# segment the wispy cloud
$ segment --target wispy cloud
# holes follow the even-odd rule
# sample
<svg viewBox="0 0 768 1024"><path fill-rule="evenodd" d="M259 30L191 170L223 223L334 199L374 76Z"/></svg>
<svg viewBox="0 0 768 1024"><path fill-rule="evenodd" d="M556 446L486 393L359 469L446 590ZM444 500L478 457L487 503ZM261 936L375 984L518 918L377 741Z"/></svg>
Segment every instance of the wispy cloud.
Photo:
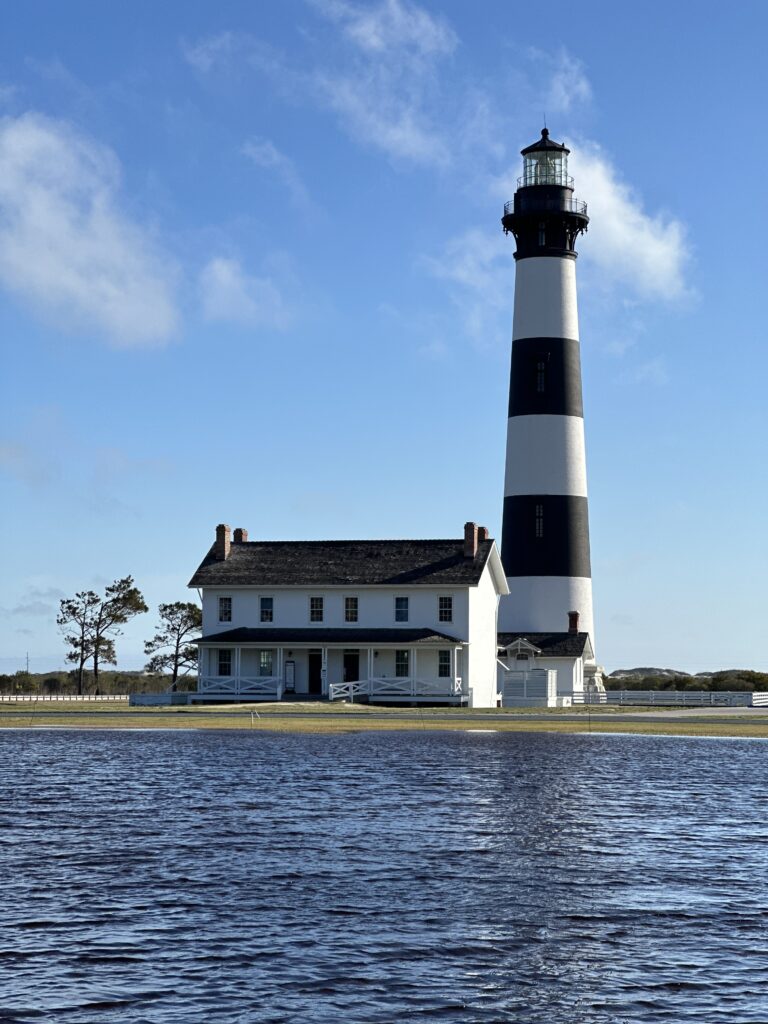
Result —
<svg viewBox="0 0 768 1024"><path fill-rule="evenodd" d="M592 90L583 63L562 47L550 61L552 65L551 77L545 95L545 112L553 114L567 114L580 104L586 104L591 100Z"/></svg>
<svg viewBox="0 0 768 1024"><path fill-rule="evenodd" d="M273 171L288 189L293 199L299 205L307 207L310 203L309 194L292 160L278 149L270 140L262 138L255 138L243 144L242 151L256 166Z"/></svg>
<svg viewBox="0 0 768 1024"><path fill-rule="evenodd" d="M686 272L690 257L684 225L674 217L660 213L652 214L645 211L642 199L637 190L624 181L605 153L594 143L585 142L573 146L572 169L576 179L577 193L587 199L590 218L588 239L579 246L586 260L594 264L604 282L619 285L646 299L673 301L686 297L690 293L686 283Z"/></svg>
<svg viewBox="0 0 768 1024"><path fill-rule="evenodd" d="M173 273L168 261L159 253L149 232L131 219L119 208L120 165L113 152L66 124L32 113L0 120L0 283L59 325L90 330L119 346L149 345L167 341L176 330L178 318L172 287Z"/></svg>
<svg viewBox="0 0 768 1024"><path fill-rule="evenodd" d="M500 230L494 234L473 229L448 241L441 254L424 257L422 263L431 275L449 283L451 301L459 313L466 334L479 346L493 345L504 339L508 341L507 333L511 327L512 249ZM506 317L506 331L502 324Z"/></svg>
<svg viewBox="0 0 768 1024"><path fill-rule="evenodd" d="M448 23L416 5L396 0L386 0L374 6L361 6L341 0L310 0L310 4L324 16L341 24L345 35L362 50L371 53L384 53L393 49L406 49L424 56L451 54L458 44L458 37Z"/></svg>
<svg viewBox="0 0 768 1024"><path fill-rule="evenodd" d="M209 320L236 323L244 326L283 330L289 326L292 318L286 306L279 288L271 277L259 277L245 273L237 260L220 257L209 260L200 275L200 292L204 315Z"/></svg>

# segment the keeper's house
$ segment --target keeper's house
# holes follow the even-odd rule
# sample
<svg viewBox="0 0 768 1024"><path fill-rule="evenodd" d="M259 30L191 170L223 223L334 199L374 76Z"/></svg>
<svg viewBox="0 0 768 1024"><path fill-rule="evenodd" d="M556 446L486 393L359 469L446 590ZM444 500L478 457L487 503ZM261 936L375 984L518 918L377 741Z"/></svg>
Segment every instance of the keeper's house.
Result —
<svg viewBox="0 0 768 1024"><path fill-rule="evenodd" d="M368 699L377 703L437 703L489 707L497 704L497 613L499 597L509 592L496 544L485 528L467 522L463 538L447 540L249 542L246 530L217 526L215 542L188 585L202 590L203 634L199 646L197 701L280 700L289 695L330 699Z"/></svg>

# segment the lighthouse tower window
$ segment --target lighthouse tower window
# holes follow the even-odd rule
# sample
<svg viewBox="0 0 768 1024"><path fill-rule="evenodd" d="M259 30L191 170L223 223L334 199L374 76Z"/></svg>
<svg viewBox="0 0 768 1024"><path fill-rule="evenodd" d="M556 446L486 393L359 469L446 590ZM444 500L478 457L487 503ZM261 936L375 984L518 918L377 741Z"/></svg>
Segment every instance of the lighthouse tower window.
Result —
<svg viewBox="0 0 768 1024"><path fill-rule="evenodd" d="M544 511L542 503L535 506L535 537L540 540L544 535Z"/></svg>
<svg viewBox="0 0 768 1024"><path fill-rule="evenodd" d="M543 248L546 244L546 226L544 222L540 222L538 229L538 245Z"/></svg>
<svg viewBox="0 0 768 1024"><path fill-rule="evenodd" d="M545 392L546 376L546 363L543 361L537 361L536 366L536 389L537 393L542 394Z"/></svg>

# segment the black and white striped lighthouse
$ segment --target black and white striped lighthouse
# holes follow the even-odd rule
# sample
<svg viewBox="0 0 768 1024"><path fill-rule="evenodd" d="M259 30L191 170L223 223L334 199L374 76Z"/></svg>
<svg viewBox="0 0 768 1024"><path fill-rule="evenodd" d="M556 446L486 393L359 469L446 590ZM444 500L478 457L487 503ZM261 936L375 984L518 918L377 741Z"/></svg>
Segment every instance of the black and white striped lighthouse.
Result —
<svg viewBox="0 0 768 1024"><path fill-rule="evenodd" d="M502 223L505 233L512 233L516 241L516 274L502 538L502 557L510 593L501 599L498 631L562 632L568 628L569 613L579 612L579 630L589 633L594 650L594 632L576 280L576 239L587 227L586 203L575 199L567 165L569 149L551 140L545 128L539 141L522 150L525 168L513 200L506 204Z"/></svg>

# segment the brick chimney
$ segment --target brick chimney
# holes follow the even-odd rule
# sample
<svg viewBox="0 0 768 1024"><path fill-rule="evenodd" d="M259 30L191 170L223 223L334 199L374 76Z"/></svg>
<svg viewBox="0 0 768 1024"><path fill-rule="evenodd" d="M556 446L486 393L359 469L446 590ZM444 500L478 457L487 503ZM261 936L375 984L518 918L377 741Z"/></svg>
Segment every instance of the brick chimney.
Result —
<svg viewBox="0 0 768 1024"><path fill-rule="evenodd" d="M568 632L573 635L578 634L579 630L579 611L568 611L568 621L569 625Z"/></svg>
<svg viewBox="0 0 768 1024"><path fill-rule="evenodd" d="M234 543L246 543L248 540L248 531L243 528L235 528L233 538Z"/></svg>
<svg viewBox="0 0 768 1024"><path fill-rule="evenodd" d="M225 524L220 524L216 527L215 558L220 561L226 560L230 552L230 535L231 533L230 526Z"/></svg>
<svg viewBox="0 0 768 1024"><path fill-rule="evenodd" d="M481 526L478 529L478 542L483 542L489 540L489 532L487 527Z"/></svg>
<svg viewBox="0 0 768 1024"><path fill-rule="evenodd" d="M464 558L476 558L478 547L478 525L472 521L465 523L464 532Z"/></svg>

